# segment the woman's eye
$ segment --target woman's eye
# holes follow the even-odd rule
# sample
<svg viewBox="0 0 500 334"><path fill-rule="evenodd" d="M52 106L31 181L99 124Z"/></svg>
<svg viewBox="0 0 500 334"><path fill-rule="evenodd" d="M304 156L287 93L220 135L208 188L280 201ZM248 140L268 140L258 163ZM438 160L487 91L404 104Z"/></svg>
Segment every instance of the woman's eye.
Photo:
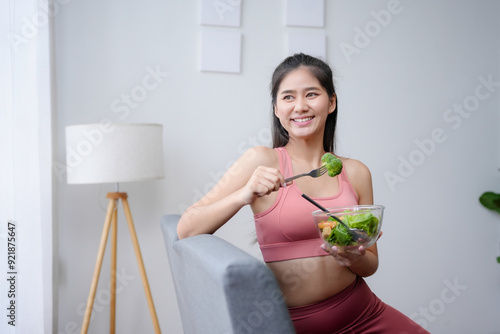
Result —
<svg viewBox="0 0 500 334"><path fill-rule="evenodd" d="M309 97L313 97L318 95L318 94L314 92L311 92L306 95Z"/></svg>
<svg viewBox="0 0 500 334"><path fill-rule="evenodd" d="M293 96L289 95L287 95L283 97L283 100L289 100L293 99Z"/></svg>

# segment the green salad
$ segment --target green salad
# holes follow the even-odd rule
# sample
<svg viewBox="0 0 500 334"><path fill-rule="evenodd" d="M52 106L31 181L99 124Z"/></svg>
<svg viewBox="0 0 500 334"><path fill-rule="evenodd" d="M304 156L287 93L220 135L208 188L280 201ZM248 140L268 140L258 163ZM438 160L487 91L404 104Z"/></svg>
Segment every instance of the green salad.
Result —
<svg viewBox="0 0 500 334"><path fill-rule="evenodd" d="M325 241L340 246L346 246L351 245L352 237L345 226L339 223L334 218L330 217L328 219L317 224ZM339 217L348 227L360 229L366 231L369 237L373 238L377 232L380 220L371 213L360 213L351 215L347 214Z"/></svg>

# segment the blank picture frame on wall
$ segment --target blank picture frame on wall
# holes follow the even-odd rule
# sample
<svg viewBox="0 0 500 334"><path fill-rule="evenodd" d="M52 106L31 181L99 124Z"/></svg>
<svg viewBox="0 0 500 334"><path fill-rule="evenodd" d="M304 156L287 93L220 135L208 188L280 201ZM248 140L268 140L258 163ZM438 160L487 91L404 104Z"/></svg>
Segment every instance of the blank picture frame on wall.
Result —
<svg viewBox="0 0 500 334"><path fill-rule="evenodd" d="M200 6L200 23L203 25L223 26L230 27L240 27L241 15L241 0L201 0Z"/></svg>
<svg viewBox="0 0 500 334"><path fill-rule="evenodd" d="M242 34L238 31L228 31L202 30L201 33L200 71L217 72L240 73L241 67L241 52Z"/></svg>
<svg viewBox="0 0 500 334"><path fill-rule="evenodd" d="M325 17L324 8L325 7L324 0L286 0L285 5L285 25L288 26L315 27L320 28L324 26L324 21Z"/></svg>

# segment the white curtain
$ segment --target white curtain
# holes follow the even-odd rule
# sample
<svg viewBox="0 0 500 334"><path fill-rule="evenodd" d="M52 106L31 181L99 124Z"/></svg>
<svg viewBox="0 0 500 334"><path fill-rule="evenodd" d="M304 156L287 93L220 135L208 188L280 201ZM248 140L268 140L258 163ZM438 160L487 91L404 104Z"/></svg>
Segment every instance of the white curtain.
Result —
<svg viewBox="0 0 500 334"><path fill-rule="evenodd" d="M53 91L52 86L53 71L52 58L52 19L57 10L56 2L30 0L0 0L0 275L0 333L53 333L53 222L53 193L51 168L52 154Z"/></svg>

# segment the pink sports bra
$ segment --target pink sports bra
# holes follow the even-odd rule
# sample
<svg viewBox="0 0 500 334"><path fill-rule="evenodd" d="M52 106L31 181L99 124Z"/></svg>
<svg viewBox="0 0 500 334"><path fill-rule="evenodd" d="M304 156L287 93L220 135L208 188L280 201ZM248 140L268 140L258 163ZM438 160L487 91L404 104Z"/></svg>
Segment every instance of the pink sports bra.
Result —
<svg viewBox="0 0 500 334"><path fill-rule="evenodd" d="M318 209L303 198L295 182L289 186L280 188L276 200L270 208L263 212L254 215L257 238L265 262L279 261L302 258L329 255L320 247L323 242L317 230L311 213ZM358 198L343 169L339 176L339 191L335 196L320 198L312 198L326 208L358 205ZM293 171L289 154L284 147L274 149L278 152L280 169L285 178L292 176Z"/></svg>

